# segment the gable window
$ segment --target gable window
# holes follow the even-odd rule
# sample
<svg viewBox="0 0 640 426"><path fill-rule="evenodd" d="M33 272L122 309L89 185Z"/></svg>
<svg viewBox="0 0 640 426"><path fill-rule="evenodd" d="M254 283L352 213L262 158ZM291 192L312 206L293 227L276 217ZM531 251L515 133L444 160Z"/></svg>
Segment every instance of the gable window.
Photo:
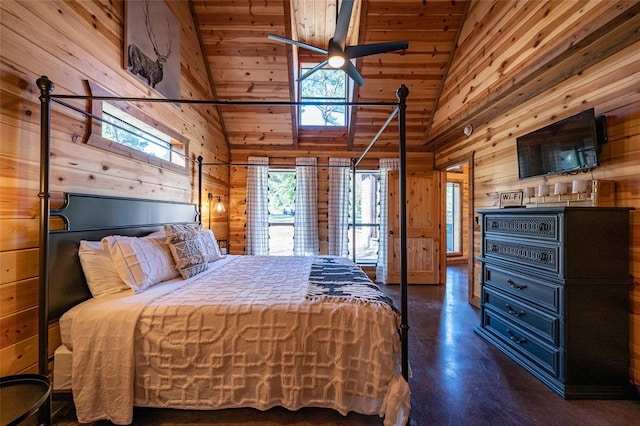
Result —
<svg viewBox="0 0 640 426"><path fill-rule="evenodd" d="M347 78L345 73L339 69L326 68L318 70L300 82L300 100L303 102L345 102L347 99ZM301 105L299 114L301 126L331 126L335 127L346 126L346 105ZM303 75L313 67L311 64L303 64L301 71Z"/></svg>

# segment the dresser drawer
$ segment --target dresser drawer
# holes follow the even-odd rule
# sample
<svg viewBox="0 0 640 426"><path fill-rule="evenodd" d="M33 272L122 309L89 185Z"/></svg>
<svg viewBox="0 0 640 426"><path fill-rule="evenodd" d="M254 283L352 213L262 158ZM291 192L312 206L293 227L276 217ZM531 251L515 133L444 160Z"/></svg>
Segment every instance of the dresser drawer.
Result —
<svg viewBox="0 0 640 426"><path fill-rule="evenodd" d="M547 314L517 301L502 292L487 286L483 286L482 302L485 308L493 309L499 312L521 326L537 334L541 340L555 346L559 346L559 325L560 321L558 317Z"/></svg>
<svg viewBox="0 0 640 426"><path fill-rule="evenodd" d="M483 328L498 338L540 368L556 378L560 376L560 358L561 354L559 349L548 345L539 340L534 336L516 325L509 319L490 309L485 309L483 315Z"/></svg>
<svg viewBox="0 0 640 426"><path fill-rule="evenodd" d="M484 216L484 227L486 235L497 234L510 236L520 238L524 237L556 242L560 240L560 223L558 215L550 214L545 215L535 214L506 215L504 214L496 215L488 214Z"/></svg>
<svg viewBox="0 0 640 426"><path fill-rule="evenodd" d="M539 271L543 271L555 275L561 276L563 271L560 257L560 246L557 244L546 244L542 242L528 241L521 240L517 241L508 239L496 238L487 236L484 241L484 256L489 259L511 263L517 263L523 266L534 268Z"/></svg>
<svg viewBox="0 0 640 426"><path fill-rule="evenodd" d="M561 286L541 281L536 281L519 274L490 265L484 264L483 271L483 280L484 284L492 286L501 290L509 294L535 304L555 314L561 314Z"/></svg>

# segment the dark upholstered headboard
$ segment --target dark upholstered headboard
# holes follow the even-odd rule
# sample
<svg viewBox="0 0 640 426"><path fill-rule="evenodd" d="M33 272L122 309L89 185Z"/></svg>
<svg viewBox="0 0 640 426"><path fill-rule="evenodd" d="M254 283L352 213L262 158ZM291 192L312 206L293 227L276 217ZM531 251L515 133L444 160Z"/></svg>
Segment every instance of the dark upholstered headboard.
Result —
<svg viewBox="0 0 640 426"><path fill-rule="evenodd" d="M61 217L65 223L65 229L49 231L49 254L47 262L49 289L49 321L55 321L70 308L91 297L78 256L79 240L88 240L97 241L107 235L143 236L160 229L165 223L197 223L198 214L196 205L187 203L72 193L66 193L64 207L58 210L51 210L51 217Z"/></svg>

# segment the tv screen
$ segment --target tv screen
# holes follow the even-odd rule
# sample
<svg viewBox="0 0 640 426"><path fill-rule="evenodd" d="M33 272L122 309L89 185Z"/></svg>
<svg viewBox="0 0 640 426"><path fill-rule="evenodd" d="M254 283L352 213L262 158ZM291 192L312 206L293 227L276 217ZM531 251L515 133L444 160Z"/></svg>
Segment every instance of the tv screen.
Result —
<svg viewBox="0 0 640 426"><path fill-rule="evenodd" d="M520 137L516 139L519 173L519 178L522 179L535 176L554 174L573 173L586 170L598 166L598 160L597 156L598 142L594 108L552 124Z"/></svg>

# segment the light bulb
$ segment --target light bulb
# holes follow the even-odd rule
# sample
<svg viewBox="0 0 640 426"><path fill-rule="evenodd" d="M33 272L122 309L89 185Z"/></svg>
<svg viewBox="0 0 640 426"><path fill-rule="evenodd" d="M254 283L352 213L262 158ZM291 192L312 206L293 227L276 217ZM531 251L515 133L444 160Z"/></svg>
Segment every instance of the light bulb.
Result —
<svg viewBox="0 0 640 426"><path fill-rule="evenodd" d="M328 63L332 68L338 68L342 67L345 63L345 58L339 54L334 54L328 57Z"/></svg>
<svg viewBox="0 0 640 426"><path fill-rule="evenodd" d="M225 208L224 205L221 200L221 197L218 197L218 201L216 203L215 207L215 211L219 213L223 213L225 212Z"/></svg>

